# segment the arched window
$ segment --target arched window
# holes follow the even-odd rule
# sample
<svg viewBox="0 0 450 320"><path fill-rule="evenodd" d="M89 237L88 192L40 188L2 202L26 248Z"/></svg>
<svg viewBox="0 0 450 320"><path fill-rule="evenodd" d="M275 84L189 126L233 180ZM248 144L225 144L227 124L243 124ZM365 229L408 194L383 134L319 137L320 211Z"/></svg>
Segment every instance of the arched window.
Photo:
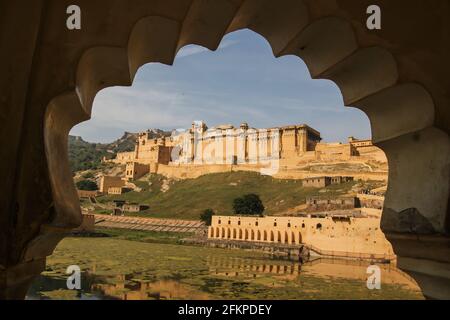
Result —
<svg viewBox="0 0 450 320"><path fill-rule="evenodd" d="M318 230L321 230L322 228L321 222L320 224L319 222L316 226L317 231Z"/></svg>

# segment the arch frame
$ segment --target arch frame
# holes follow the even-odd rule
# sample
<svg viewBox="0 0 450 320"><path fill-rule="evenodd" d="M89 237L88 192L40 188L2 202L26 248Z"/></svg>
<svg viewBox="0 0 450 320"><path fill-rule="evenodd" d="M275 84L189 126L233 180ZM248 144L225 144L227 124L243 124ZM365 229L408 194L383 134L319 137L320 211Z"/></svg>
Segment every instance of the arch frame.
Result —
<svg viewBox="0 0 450 320"><path fill-rule="evenodd" d="M342 92L346 105L356 106L365 112L370 120L376 145L385 151L389 162L389 186L382 218L382 228L399 257L399 266L424 283L434 283L430 286L422 284L427 296L440 298L445 296L445 288L441 286L448 282L445 271L449 263L449 164L450 145L447 118L435 105L449 103L431 85L427 77L416 77L409 72L403 57L380 38L367 36L362 26L332 6L321 8L320 4L312 4L308 1L281 1L276 4L263 0L257 2L248 0L235 4L218 0L215 5L208 5L200 1L194 1L169 15L170 9L157 9L167 14L151 13L149 9L128 12L129 18L122 28L130 28L127 41L100 41L94 37L90 45L82 43L78 49L79 59L73 59L63 83L52 86L46 93L43 87L27 100L39 102L45 106L38 118L44 122L30 127L30 135L23 134L22 142L40 142L34 147L26 147L21 151L44 152L46 157L35 166L43 180L43 191L50 189L51 196L45 193L38 203L39 218L27 214L28 206L20 205L18 211L23 224L16 227L14 234L24 234L22 238L11 238L18 250L9 254L5 270L12 270L19 266L28 271L23 279L18 279L14 289L4 289L5 297L23 295L24 283L30 283L29 274L34 274L42 267L31 265L31 261L44 261L67 232L81 223L81 217L67 159L67 134L74 125L89 119L93 100L99 90L114 85L131 85L139 65L150 62L172 63L177 51L187 44L198 44L215 51L225 33L247 28L263 36L270 44L275 56L294 54L305 60L313 78L324 78L335 82ZM149 38L158 39L159 34L154 29L161 24L166 27L158 29L175 35L176 39L161 39L161 47L143 45ZM422 184L436 191L427 200L419 196ZM334 36L322 37L330 46L327 54L323 54L325 46L318 34ZM18 188L28 180L21 178ZM28 160L23 157L20 163L26 165ZM40 107L36 102L29 110ZM432 245L437 250L425 250ZM4 271L5 277L13 271ZM398 119L402 119L402 126L398 125ZM416 174L425 168L423 174ZM412 184L407 182L413 176ZM24 199L16 199L22 204ZM425 147L428 153L421 152Z"/></svg>

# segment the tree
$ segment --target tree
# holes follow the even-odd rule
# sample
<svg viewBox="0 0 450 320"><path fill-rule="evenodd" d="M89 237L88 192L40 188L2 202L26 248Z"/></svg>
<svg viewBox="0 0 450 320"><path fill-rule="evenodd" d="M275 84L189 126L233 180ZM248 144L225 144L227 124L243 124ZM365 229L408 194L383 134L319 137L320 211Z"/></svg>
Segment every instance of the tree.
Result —
<svg viewBox="0 0 450 320"><path fill-rule="evenodd" d="M234 199L233 204L233 209L235 214L254 215L262 215L265 209L261 200L259 196L255 194L247 194L242 197Z"/></svg>
<svg viewBox="0 0 450 320"><path fill-rule="evenodd" d="M97 183L91 180L83 180L76 183L76 185L78 190L93 191L98 190L98 188Z"/></svg>
<svg viewBox="0 0 450 320"><path fill-rule="evenodd" d="M210 226L212 221L212 216L215 215L214 211L211 209L206 209L200 216L200 220L204 222L208 226Z"/></svg>

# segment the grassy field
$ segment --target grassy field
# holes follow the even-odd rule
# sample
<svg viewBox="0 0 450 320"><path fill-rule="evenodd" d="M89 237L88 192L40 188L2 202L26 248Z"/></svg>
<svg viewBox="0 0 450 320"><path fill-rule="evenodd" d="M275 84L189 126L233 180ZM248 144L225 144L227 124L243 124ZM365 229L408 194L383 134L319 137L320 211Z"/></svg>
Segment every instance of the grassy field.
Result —
<svg viewBox="0 0 450 320"><path fill-rule="evenodd" d="M226 173L208 174L195 179L181 180L177 181L173 180L169 182L170 189L166 192L162 192L161 187L165 178L158 175L153 175L143 180L134 183L144 191L140 192L130 192L122 195L98 197L98 202L107 203L113 200L124 200L147 205L151 208L138 215L165 218L188 219L198 219L199 215L207 208L211 208L218 214L229 215L233 213L232 204L234 199L248 193L255 193L259 195L266 209L264 214L269 215L277 214L305 203L307 197L328 196L332 197L347 194L357 182L352 182L339 185L334 185L323 189L311 188L303 188L301 180L283 179L275 179L269 176L263 176L258 173L250 172L234 172Z"/></svg>
<svg viewBox="0 0 450 320"><path fill-rule="evenodd" d="M53 255L48 258L46 271L33 285L30 294L35 297L58 299L80 299L78 291L66 290L66 268L71 265L78 265L83 272L82 285L85 297L94 294L93 287L108 291L103 293L103 298L116 298L129 293L143 293L143 299L161 298L174 299L360 299L420 299L424 297L418 291L401 285L383 283L381 290L368 290L366 286L365 273L366 266L355 267L363 278L351 278L328 276L318 264L302 266L300 275L295 275L273 272L253 271L257 268L242 266L279 266L281 270L292 267L299 268L298 264L292 261L274 260L261 253L238 250L234 250L130 241L110 238L66 238L58 246ZM342 268L338 264L329 268ZM148 284L142 291L142 283ZM391 272L392 267L382 271ZM347 267L348 261L342 265Z"/></svg>
<svg viewBox="0 0 450 320"><path fill-rule="evenodd" d="M179 244L179 240L193 235L190 233L169 232L151 231L144 231L134 230L120 229L104 228L98 227L96 231L106 236L111 237L116 239L134 241L149 243Z"/></svg>

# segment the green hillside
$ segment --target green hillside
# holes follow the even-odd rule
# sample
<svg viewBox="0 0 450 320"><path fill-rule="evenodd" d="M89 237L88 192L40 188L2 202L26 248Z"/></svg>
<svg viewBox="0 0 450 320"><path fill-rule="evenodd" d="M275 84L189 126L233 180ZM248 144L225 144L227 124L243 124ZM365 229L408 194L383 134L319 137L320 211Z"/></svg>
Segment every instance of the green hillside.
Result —
<svg viewBox="0 0 450 320"><path fill-rule="evenodd" d="M303 188L300 180L291 180L275 179L269 176L262 176L258 173L250 172L234 172L226 173L208 174L195 179L182 180L169 182L169 190L165 192L160 191L165 177L154 175L134 183L144 190L140 192L131 192L116 196L104 196L97 199L100 203L106 204L114 200L125 200L147 205L151 208L138 215L150 217L189 219L198 219L203 210L211 207L217 214L232 215L232 203L234 199L248 193L255 193L260 196L266 209L265 215L277 214L305 203L306 198L314 196L333 196L346 194L357 182L353 182L340 185L329 186L325 189Z"/></svg>

